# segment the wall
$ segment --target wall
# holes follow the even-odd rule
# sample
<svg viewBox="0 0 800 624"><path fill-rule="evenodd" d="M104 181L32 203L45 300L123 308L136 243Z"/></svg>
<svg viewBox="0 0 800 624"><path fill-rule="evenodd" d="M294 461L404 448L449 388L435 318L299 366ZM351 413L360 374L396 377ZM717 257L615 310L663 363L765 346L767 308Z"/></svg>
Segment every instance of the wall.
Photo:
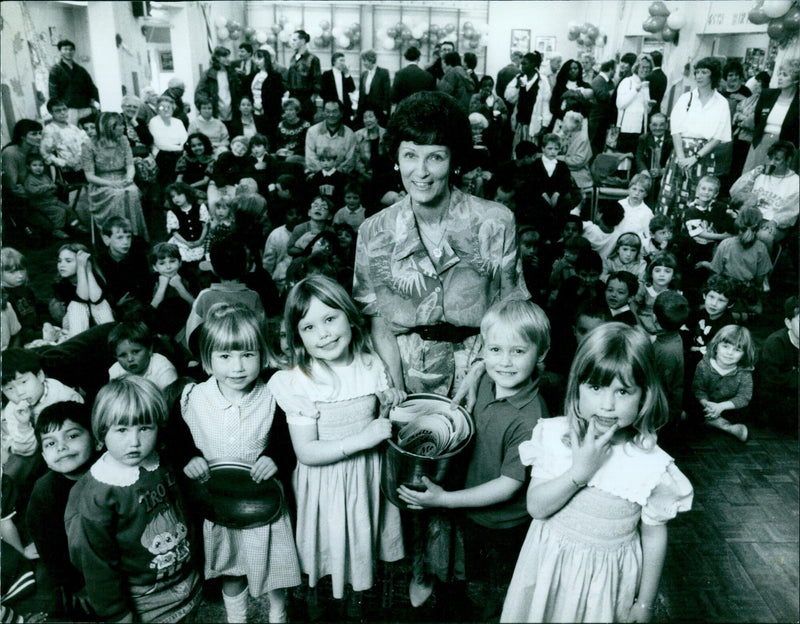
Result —
<svg viewBox="0 0 800 624"><path fill-rule="evenodd" d="M118 2L114 12L115 34L121 35L123 42L117 49L118 53L120 77L127 93L132 94L137 94L135 88L133 74L137 75L137 84L139 95L141 90L150 80L150 69L147 57L147 42L141 30L141 20L133 16L131 2Z"/></svg>

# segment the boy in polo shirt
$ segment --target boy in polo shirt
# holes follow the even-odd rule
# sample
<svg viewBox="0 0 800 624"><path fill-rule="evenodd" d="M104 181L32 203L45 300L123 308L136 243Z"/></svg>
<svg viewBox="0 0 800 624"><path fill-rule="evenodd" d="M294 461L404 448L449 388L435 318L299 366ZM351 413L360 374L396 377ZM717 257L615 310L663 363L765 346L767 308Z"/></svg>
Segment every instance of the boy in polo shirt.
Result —
<svg viewBox="0 0 800 624"><path fill-rule="evenodd" d="M480 323L486 372L478 382L477 400L473 411L475 423L475 446L468 468L464 490L448 491L422 476L427 489L419 493L402 486L398 490L400 498L412 509L431 507L467 508L464 526L467 579L478 583L481 588L476 620L491 620L501 610L504 593L526 535L530 519L526 507L526 484L530 476L519 456L519 445L530 438L534 426L540 418L549 416L545 403L539 394L537 372L550 347L550 324L543 310L531 301L511 300L496 304L487 311Z"/></svg>

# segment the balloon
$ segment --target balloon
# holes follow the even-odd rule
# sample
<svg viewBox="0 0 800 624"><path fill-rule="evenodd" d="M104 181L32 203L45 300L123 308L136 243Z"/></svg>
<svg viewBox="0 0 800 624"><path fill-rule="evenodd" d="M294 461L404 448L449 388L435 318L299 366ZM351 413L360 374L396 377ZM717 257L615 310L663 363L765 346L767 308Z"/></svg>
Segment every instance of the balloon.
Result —
<svg viewBox="0 0 800 624"><path fill-rule="evenodd" d="M572 41L576 41L580 35L580 34L579 30L574 30L570 29L568 32L567 36L568 40Z"/></svg>
<svg viewBox="0 0 800 624"><path fill-rule="evenodd" d="M578 37L577 42L580 46L584 46L588 45L588 41L585 34L581 33Z"/></svg>
<svg viewBox="0 0 800 624"><path fill-rule="evenodd" d="M474 39L469 41L468 47L471 49L477 49L480 45L480 39L476 40L475 41Z"/></svg>
<svg viewBox="0 0 800 624"><path fill-rule="evenodd" d="M772 19L769 23L767 31L769 37L775 40L780 41L784 39L787 35L787 31L784 23L782 19Z"/></svg>
<svg viewBox="0 0 800 624"><path fill-rule="evenodd" d="M351 42L350 38L345 35L342 35L336 39L336 42L338 47L347 49L351 47Z"/></svg>
<svg viewBox="0 0 800 624"><path fill-rule="evenodd" d="M686 17L684 13L676 10L676 11L669 15L666 23L669 28L676 31L682 29L686 22Z"/></svg>
<svg viewBox="0 0 800 624"><path fill-rule="evenodd" d="M241 31L237 30L230 30L229 35L231 40L236 40L240 39Z"/></svg>
<svg viewBox="0 0 800 624"><path fill-rule="evenodd" d="M654 17L667 17L670 13L669 9L666 6L661 0L656 0L658 1L652 3L648 9L649 14Z"/></svg>
<svg viewBox="0 0 800 624"><path fill-rule="evenodd" d="M763 12L769 17L773 19L781 17L787 13L793 4L793 0L769 0L763 3Z"/></svg>
<svg viewBox="0 0 800 624"><path fill-rule="evenodd" d="M678 31L665 26L663 30L661 31L661 35L662 39L666 42L676 42L678 35Z"/></svg>
<svg viewBox="0 0 800 624"><path fill-rule="evenodd" d="M311 41L314 47L319 48L321 48L325 46L324 40L321 35L316 37L313 37Z"/></svg>
<svg viewBox="0 0 800 624"><path fill-rule="evenodd" d="M285 26L288 22L289 21L287 17L284 15L279 18L278 22L281 26Z"/></svg>
<svg viewBox="0 0 800 624"><path fill-rule="evenodd" d="M254 36L256 32L254 28L252 27L246 27L243 32L246 37L249 38L255 37Z"/></svg>
<svg viewBox="0 0 800 624"><path fill-rule="evenodd" d="M308 33L309 35L312 39L317 38L322 36L323 32L324 32L322 27L320 26L312 26L311 28L310 26Z"/></svg>
<svg viewBox="0 0 800 624"><path fill-rule="evenodd" d="M424 36L425 32L425 28L424 25L418 25L413 28L412 29L411 33L414 39L420 39Z"/></svg>
<svg viewBox="0 0 800 624"><path fill-rule="evenodd" d="M444 27L444 32L448 34L453 33L456 29L455 25L452 23L447 23Z"/></svg>
<svg viewBox="0 0 800 624"><path fill-rule="evenodd" d="M271 33L267 34L267 38L266 42L271 45L276 45L278 40L276 35L275 34L270 32Z"/></svg>
<svg viewBox="0 0 800 624"><path fill-rule="evenodd" d="M277 35L279 40L284 43L288 43L290 39L291 35L291 33L287 30L282 30Z"/></svg>
<svg viewBox="0 0 800 624"><path fill-rule="evenodd" d="M273 24L270 28L272 32L276 35L282 30L282 25L280 24Z"/></svg>
<svg viewBox="0 0 800 624"><path fill-rule="evenodd" d="M398 33L396 28L394 27L389 27L386 31L386 37L394 39L397 35Z"/></svg>
<svg viewBox="0 0 800 624"><path fill-rule="evenodd" d="M587 22L588 23L584 23L581 27L581 31L585 34L588 34L589 30L594 27L593 26L592 24Z"/></svg>
<svg viewBox="0 0 800 624"><path fill-rule="evenodd" d="M221 16L216 18L214 22L216 27L219 29L226 27L228 23L227 18Z"/></svg>
<svg viewBox="0 0 800 624"><path fill-rule="evenodd" d="M325 32L321 37L322 42L324 47L330 46L333 40L332 36L329 32Z"/></svg>
<svg viewBox="0 0 800 624"><path fill-rule="evenodd" d="M267 42L268 38L268 36L266 32L262 31L258 31L255 35L255 39L259 44L263 44Z"/></svg>
<svg viewBox="0 0 800 624"><path fill-rule="evenodd" d="M660 31L665 27L666 23L666 18L662 17L655 17L651 16L644 21L642 25L643 30L650 33L656 33Z"/></svg>
<svg viewBox="0 0 800 624"><path fill-rule="evenodd" d="M227 28L223 27L217 29L217 36L220 41L223 41L228 39L230 34Z"/></svg>
<svg viewBox="0 0 800 624"><path fill-rule="evenodd" d="M589 29L587 29L587 36L593 39L596 39L599 35L599 29L596 27L598 26L590 25Z"/></svg>
<svg viewBox="0 0 800 624"><path fill-rule="evenodd" d="M395 47L395 40L392 38L387 37L382 41L382 45L385 50L393 50Z"/></svg>
<svg viewBox="0 0 800 624"><path fill-rule="evenodd" d="M232 21L228 23L228 26L229 30L240 30L241 28L241 24L240 24L236 21Z"/></svg>
<svg viewBox="0 0 800 624"><path fill-rule="evenodd" d="M789 33L794 33L800 30L800 8L795 6L782 18L784 25L786 29Z"/></svg>
<svg viewBox="0 0 800 624"><path fill-rule="evenodd" d="M344 29L340 26L334 26L330 31L331 35L335 38L337 38L343 35L344 33Z"/></svg>
<svg viewBox="0 0 800 624"><path fill-rule="evenodd" d="M327 20L321 20L319 23L319 27L320 27L322 31L326 31L330 29L330 22Z"/></svg>
<svg viewBox="0 0 800 624"><path fill-rule="evenodd" d="M750 22L757 25L761 25L765 24L769 21L769 17L764 12L762 7L756 7L751 10L748 14L748 18Z"/></svg>

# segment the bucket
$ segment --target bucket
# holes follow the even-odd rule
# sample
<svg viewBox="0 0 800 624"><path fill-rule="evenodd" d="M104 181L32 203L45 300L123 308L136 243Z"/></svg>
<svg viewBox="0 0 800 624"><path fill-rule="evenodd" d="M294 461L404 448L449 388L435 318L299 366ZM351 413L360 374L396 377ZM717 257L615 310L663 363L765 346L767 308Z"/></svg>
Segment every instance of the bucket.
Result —
<svg viewBox="0 0 800 624"><path fill-rule="evenodd" d="M407 451L399 447L393 439L388 440L384 450L381 480L381 489L385 497L401 509L408 509L407 505L397 496L397 489L401 484L413 490L424 491L426 488L422 481L423 475L446 489L453 489L453 484L459 488L463 479L463 471L454 470L455 466L460 463L457 459L464 449L468 448L474 435L474 422L471 416L464 408L459 406L458 409L468 424L469 432L466 440L456 449L451 452L435 457L422 456ZM450 399L439 395L426 393L408 394L406 401L418 399L432 400L441 403L441 411L450 410Z"/></svg>

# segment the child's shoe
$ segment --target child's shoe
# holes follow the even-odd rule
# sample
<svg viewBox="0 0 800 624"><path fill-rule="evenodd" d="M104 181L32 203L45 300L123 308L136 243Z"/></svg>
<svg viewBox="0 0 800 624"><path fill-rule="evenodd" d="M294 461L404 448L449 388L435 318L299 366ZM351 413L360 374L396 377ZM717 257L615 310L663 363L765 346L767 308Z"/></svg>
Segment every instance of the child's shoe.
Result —
<svg viewBox="0 0 800 624"><path fill-rule="evenodd" d="M735 424L730 427L729 431L732 434L743 443L747 441L749 433L746 425L742 424Z"/></svg>

